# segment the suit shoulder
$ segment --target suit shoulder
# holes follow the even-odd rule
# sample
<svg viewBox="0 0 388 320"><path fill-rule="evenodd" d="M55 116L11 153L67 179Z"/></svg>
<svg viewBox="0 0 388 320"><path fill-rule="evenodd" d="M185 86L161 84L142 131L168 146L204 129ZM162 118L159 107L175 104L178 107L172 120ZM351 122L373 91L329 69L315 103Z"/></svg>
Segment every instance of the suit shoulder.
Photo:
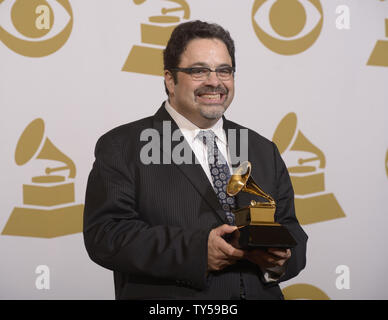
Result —
<svg viewBox="0 0 388 320"><path fill-rule="evenodd" d="M101 136L98 140L108 140L113 141L120 144L123 142L127 142L132 141L134 137L138 137L142 131L148 128L152 128L153 119L152 115L148 117L144 118L128 123L118 126L110 130Z"/></svg>

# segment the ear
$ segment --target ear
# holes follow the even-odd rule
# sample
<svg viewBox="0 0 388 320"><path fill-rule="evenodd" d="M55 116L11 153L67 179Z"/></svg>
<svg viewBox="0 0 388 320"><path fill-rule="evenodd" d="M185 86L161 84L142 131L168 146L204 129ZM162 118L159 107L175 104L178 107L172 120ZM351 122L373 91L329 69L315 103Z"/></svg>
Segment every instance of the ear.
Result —
<svg viewBox="0 0 388 320"><path fill-rule="evenodd" d="M167 70L164 70L164 76L166 88L168 89L170 97L174 95L175 84L173 76L171 72Z"/></svg>

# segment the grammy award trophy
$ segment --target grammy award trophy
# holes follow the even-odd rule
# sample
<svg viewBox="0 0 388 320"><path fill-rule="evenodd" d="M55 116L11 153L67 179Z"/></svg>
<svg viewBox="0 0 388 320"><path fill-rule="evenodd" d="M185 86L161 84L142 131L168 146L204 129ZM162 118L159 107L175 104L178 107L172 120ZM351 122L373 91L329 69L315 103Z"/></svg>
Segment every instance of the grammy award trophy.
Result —
<svg viewBox="0 0 388 320"><path fill-rule="evenodd" d="M238 229L237 234L239 233L239 246L244 249L259 247L266 248L291 248L296 245L296 241L285 227L274 221L274 217L276 209L276 204L274 199L268 194L263 191L255 182L251 176L251 163L245 160L238 168L235 173L231 176L227 186L227 192L230 196L234 196L241 192L245 192L256 195L266 200L265 202L258 202L252 199L249 206L237 209L233 211Z"/></svg>

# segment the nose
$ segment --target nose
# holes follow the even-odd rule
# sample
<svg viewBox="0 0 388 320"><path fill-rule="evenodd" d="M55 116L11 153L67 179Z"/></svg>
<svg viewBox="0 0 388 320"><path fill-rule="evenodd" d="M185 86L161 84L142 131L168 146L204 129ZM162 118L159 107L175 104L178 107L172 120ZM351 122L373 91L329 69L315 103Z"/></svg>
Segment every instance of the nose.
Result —
<svg viewBox="0 0 388 320"><path fill-rule="evenodd" d="M204 82L205 85L213 86L216 87L222 83L219 79L216 73L217 72L210 72L209 76Z"/></svg>

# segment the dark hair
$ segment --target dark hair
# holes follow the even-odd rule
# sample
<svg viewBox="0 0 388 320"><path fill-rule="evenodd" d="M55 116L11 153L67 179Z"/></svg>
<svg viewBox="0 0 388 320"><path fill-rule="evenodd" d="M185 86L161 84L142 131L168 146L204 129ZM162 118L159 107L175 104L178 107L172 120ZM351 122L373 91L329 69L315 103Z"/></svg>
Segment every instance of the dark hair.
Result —
<svg viewBox="0 0 388 320"><path fill-rule="evenodd" d="M235 67L235 49L234 42L230 35L230 33L219 25L214 23L209 23L197 20L183 23L179 25L174 29L163 53L164 63L164 70L170 70L179 66L181 55L186 48L189 42L194 39L208 39L215 38L224 42L232 60L232 67ZM172 72L175 83L177 82L176 72ZM166 91L168 95L168 91L166 87Z"/></svg>

